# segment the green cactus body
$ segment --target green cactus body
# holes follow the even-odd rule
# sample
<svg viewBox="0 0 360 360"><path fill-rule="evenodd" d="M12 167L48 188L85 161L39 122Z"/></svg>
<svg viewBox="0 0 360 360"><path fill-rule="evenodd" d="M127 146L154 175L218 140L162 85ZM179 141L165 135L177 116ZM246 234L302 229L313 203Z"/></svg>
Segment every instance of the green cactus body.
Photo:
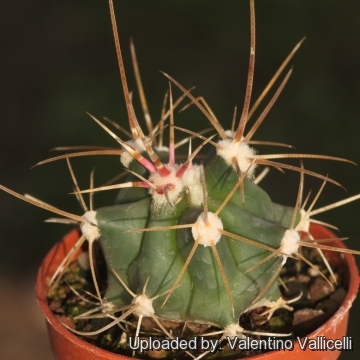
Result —
<svg viewBox="0 0 360 360"><path fill-rule="evenodd" d="M203 206L194 206L191 202L190 196L184 189L179 196L181 200L173 207L166 205L160 209L153 206L154 201L150 195L143 197L145 189L138 189L141 193L137 196L135 188L121 190L117 199L127 199L124 203L116 206L98 209L96 215L100 236L99 240L107 262L109 281L105 299L109 304L119 307L130 304L132 298L112 272L116 272L135 294L141 294L147 280L146 295L150 298L163 294L172 287L195 243L191 227L187 228L132 232L138 229L149 229L195 223L199 215L204 211ZM268 283L283 261L283 257L278 254L246 274L245 271L270 255L270 251L228 236L222 235L216 246L231 294L231 301L211 247L199 245L175 290L164 305L165 295L157 297L153 304L155 312L160 317L178 321L189 321L213 324L222 328L238 323L239 316L256 300L261 291ZM244 203L242 192L238 188L219 215L225 231L274 249L279 249L286 230L283 221L277 223L273 204L267 194L250 179L246 178L244 182ZM238 174L218 156L214 156L206 165L204 171L206 186L208 190L207 203L209 212L215 213L229 193L239 180ZM277 286L273 286L262 296L270 300L276 300L281 296ZM287 219L291 219L294 209L282 207ZM135 200L129 203L129 196ZM139 166L134 162L131 167ZM279 205L275 205L278 213Z"/></svg>

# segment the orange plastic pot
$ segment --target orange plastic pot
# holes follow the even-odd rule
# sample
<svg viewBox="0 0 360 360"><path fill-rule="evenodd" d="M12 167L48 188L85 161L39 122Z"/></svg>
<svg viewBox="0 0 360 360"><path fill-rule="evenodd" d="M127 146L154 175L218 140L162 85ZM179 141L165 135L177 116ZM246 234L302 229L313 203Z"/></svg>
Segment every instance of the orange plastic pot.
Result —
<svg viewBox="0 0 360 360"><path fill-rule="evenodd" d="M38 272L35 289L38 303L46 319L50 340L55 358L59 360L82 360L86 359L99 360L110 360L131 359L130 357L114 354L89 344L76 336L61 325L47 305L46 299L46 295L48 288L48 281L64 257L78 239L80 235L78 230L74 230L69 233L57 244L52 248L45 258ZM308 338L315 339L319 336L324 336L328 339L341 339L346 335L349 312L349 310L357 294L359 283L359 276L357 267L353 256L349 254L334 254L332 260L334 261L341 262L345 276L345 280L348 286L348 292L342 305L334 315L324 324L315 331L308 335ZM295 342L294 349L290 351L275 351L253 357L254 360L282 359L291 360L299 359L304 357L308 360L321 360L325 359L330 360L336 359L340 356L340 351L314 351L307 349L306 352L300 348L299 344ZM318 225L312 224L311 231L316 239L332 239L336 237L330 230ZM334 241L329 245L345 248L345 245L340 241Z"/></svg>

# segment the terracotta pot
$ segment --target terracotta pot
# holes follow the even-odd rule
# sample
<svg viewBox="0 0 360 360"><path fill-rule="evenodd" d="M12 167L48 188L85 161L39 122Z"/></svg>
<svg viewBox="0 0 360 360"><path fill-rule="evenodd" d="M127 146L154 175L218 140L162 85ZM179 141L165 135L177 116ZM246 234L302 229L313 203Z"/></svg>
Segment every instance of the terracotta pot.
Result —
<svg viewBox="0 0 360 360"><path fill-rule="evenodd" d="M76 336L61 325L55 317L47 305L46 298L48 280L54 272L64 256L78 239L79 235L78 230L74 230L69 233L57 244L50 251L45 258L38 272L36 284L36 294L38 303L46 319L52 348L56 359L61 360L82 360L86 359L99 360L109 360L132 359L128 357L114 354L91 345ZM359 281L358 270L353 256L349 254L340 255L333 253L332 257L332 261L341 261L348 286L348 292L342 305L336 313L324 324L315 331L311 333L308 337L315 340L317 336L324 336L328 339L341 339L346 335L349 311L358 291ZM293 351L276 351L253 357L253 359L259 360L276 359L280 358L285 360L299 359L306 356L307 360L317 359L321 360L325 359L330 360L338 358L341 352L337 350L333 351L315 351L307 350L306 354L296 341ZM311 228L312 233L316 239L333 238L337 238L330 230L318 225L312 225ZM340 241L335 241L329 245L345 248L345 245Z"/></svg>

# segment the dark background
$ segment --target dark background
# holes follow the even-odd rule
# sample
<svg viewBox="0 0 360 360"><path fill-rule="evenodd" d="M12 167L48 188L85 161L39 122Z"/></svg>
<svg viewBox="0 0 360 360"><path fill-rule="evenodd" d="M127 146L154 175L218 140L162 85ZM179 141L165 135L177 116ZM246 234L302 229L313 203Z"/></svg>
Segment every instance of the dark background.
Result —
<svg viewBox="0 0 360 360"><path fill-rule="evenodd" d="M126 114L115 53L107 2L98 0L56 1L20 1L1 0L0 9L0 183L20 193L29 193L62 209L81 215L82 211L71 195L72 184L64 161L29 169L37 162L50 156L49 149L59 145L91 145L118 146L85 114L86 110L98 117L105 115L126 126ZM333 0L257 0L256 4L257 38L254 100L260 93L287 54L304 35L307 39L293 60L294 72L285 90L254 138L289 143L299 152L340 156L360 163L359 127L360 115L360 2L356 0L337 1ZM187 87L197 85L196 94L204 96L222 123L229 128L234 105L242 106L249 55L249 8L247 0L228 0L224 2L211 2L203 0L114 1L130 89L136 89L129 54L129 38L133 35L151 114L156 121L159 117L163 97L168 82L157 70L166 71ZM0 192L0 240L1 322L0 351L5 359L51 359L41 317L37 312L32 289L36 269L45 253L68 230L65 226L41 223L50 214ZM348 193L328 183L319 201L318 206L336 201L359 192L360 171L358 166L334 162L311 160L304 163L306 167L326 174L342 183ZM360 201L325 214L318 218L338 225L341 236L349 236L348 246L359 249L359 229ZM97 186L121 169L117 157L77 160L72 162L82 188L88 187L89 172L95 164ZM299 176L288 171L284 176L272 170L264 185L275 201L292 205L295 201ZM357 331L360 318L360 305L358 300L352 308L349 335L354 337L354 352L343 354L341 359L356 359L360 353L360 337ZM194 108L174 118L181 127L187 123L198 130L208 126L207 120ZM111 203L114 192L95 197L97 207ZM306 189L316 192L322 182L306 177ZM142 114L135 94L134 103L140 119ZM260 153L269 153L280 150L262 147Z"/></svg>

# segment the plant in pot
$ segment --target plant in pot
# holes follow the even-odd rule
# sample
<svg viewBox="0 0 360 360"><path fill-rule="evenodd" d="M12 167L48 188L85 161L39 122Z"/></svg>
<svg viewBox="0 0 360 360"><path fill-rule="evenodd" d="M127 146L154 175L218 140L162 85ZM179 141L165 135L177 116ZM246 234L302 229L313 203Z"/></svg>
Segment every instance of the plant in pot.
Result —
<svg viewBox="0 0 360 360"><path fill-rule="evenodd" d="M346 297L345 304L348 309L357 290L358 278L351 254L360 253L340 245L327 244L324 240L334 240L334 236L325 229L310 225L316 222L312 217L320 212L357 199L359 194L315 211L315 204L326 183L340 184L327 176L308 170L302 165L290 165L277 161L282 158L303 159L312 158L349 162L345 159L332 156L293 153L259 154L253 149L253 136L280 94L291 74L290 69L249 131L246 126L250 117L297 50L301 42L292 51L257 102L250 109L255 53L255 22L254 1L250 0L251 44L247 88L242 112L230 130L223 128L203 98L195 96L169 75L163 74L169 80L168 103L164 107L160 122L155 125L150 122L133 45L132 50L133 62L147 125L146 136L137 119L127 84L117 31L113 5L110 0L110 12L132 139L125 141L120 137L106 124L90 114L92 119L116 141L121 148L89 150L63 155L43 161L37 165L66 158L75 188L74 192L86 210L81 216L60 210L29 196L23 196L1 185L1 189L23 200L62 216L57 222L78 223L81 232L72 232L69 238L52 250L39 273L37 286L39 300L55 330L51 334L69 335L68 340L53 340L54 348L62 353L58 358L81 359L95 352L94 347L87 348L74 334L98 343L102 347L131 356L209 358L213 356L237 357L258 353L260 343L263 350L283 349L301 353L302 347L315 349L321 345L304 340L294 344L294 329L289 327L297 320L301 327L312 321L306 329L311 333L314 323L327 317L327 309L344 298L340 289L346 286L352 293ZM92 175L90 189L80 190L69 159L84 155L117 155L127 170L127 178L119 184L94 187ZM270 166L278 170L291 170L300 173L299 189L293 207L283 206L273 202L259 184ZM210 137L174 125L174 111L185 98L198 108L210 122L213 133ZM94 210L91 202L87 209L82 195L120 188L114 205ZM199 141L199 145L181 162L175 157L175 135L183 134L184 142ZM320 178L324 182L313 199L303 197L304 175ZM346 319L339 325L331 324L328 338L322 327L318 328L318 336L325 334L326 347L334 346L335 327L344 330ZM44 290L56 315L62 314L57 322L45 304ZM322 290L324 295L316 298L316 304L308 305L315 288ZM78 277L85 272L84 258L88 259L90 279ZM346 350L352 346L351 342L336 343L336 350ZM98 351L98 358L118 358L105 351ZM328 252L340 252L350 262L344 266L343 256L330 256ZM179 88L183 94L177 99L173 98L173 87ZM328 301L322 309L315 308L320 299ZM169 134L168 147L162 146L165 132ZM70 343L73 347L73 355L64 354ZM75 348L85 349L86 353L75 354ZM297 307L297 317L288 314ZM202 157L197 156L206 148L208 152ZM256 172L259 166L266 166L262 172ZM343 314L339 312L335 317L340 320Z"/></svg>

